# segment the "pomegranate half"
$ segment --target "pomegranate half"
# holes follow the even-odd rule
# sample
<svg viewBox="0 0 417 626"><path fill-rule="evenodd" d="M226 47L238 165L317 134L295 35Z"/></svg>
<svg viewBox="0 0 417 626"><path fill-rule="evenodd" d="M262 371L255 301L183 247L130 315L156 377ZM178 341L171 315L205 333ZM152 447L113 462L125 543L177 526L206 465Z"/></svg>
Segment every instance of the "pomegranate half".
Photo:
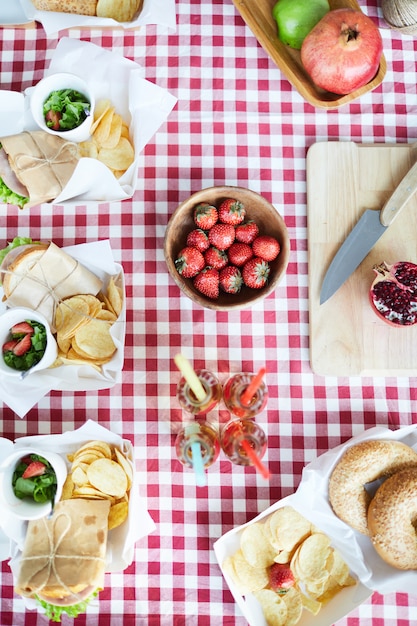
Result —
<svg viewBox="0 0 417 626"><path fill-rule="evenodd" d="M373 269L376 275L372 284L369 294L371 303L378 316L388 323L394 326L409 326L417 323L417 265L411 262L406 261L402 261L390 265L384 262L374 266Z"/></svg>

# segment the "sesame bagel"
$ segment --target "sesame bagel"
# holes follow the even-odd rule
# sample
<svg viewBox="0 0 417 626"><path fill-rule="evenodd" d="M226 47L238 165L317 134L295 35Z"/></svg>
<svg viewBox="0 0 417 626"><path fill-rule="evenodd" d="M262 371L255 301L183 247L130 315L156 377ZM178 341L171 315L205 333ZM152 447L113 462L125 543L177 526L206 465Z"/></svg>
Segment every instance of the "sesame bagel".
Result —
<svg viewBox="0 0 417 626"><path fill-rule="evenodd" d="M352 446L345 452L335 467L329 481L329 500L335 514L341 519L362 534L369 535L367 517L368 508L371 500L371 495L365 490L365 485L378 479L388 477L404 469L411 467L417 467L417 453L410 447L400 442L392 440L368 440Z"/></svg>
<svg viewBox="0 0 417 626"><path fill-rule="evenodd" d="M368 509L368 526L371 539L375 549L384 561L395 568L404 570L417 569L417 536L416 532L417 512L417 468L410 468L394 474L379 487Z"/></svg>

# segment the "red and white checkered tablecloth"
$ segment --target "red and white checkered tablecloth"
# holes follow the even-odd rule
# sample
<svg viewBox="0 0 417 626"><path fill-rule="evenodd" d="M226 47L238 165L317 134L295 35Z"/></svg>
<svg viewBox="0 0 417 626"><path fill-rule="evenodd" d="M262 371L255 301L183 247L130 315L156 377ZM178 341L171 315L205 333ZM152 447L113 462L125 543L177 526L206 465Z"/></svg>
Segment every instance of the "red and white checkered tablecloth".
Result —
<svg viewBox="0 0 417 626"><path fill-rule="evenodd" d="M139 31L67 31L59 34L93 42L134 60L145 68L145 77L175 95L179 101L168 119L148 144L140 157L139 184L132 200L77 207L45 206L24 210L2 206L0 212L0 247L17 234L67 245L109 238L116 261L124 266L127 294L126 356L121 385L99 392L50 392L21 420L4 404L1 409L0 435L12 439L25 435L57 433L79 427L89 418L133 441L140 492L156 525L156 531L136 544L134 563L121 574L109 574L98 604L74 622L79 626L242 626L246 624L223 579L212 549L213 542L228 530L247 521L298 486L303 466L320 454L376 424L395 428L412 423L417 411L417 379L405 377L336 378L313 375L309 362L308 276L307 256L306 151L317 140L335 139L362 142L414 142L417 138L417 39L386 29L377 0L360 0L361 7L380 24L388 70L384 81L376 90L337 110L314 109L295 91L259 45L230 0L182 0L177 2L177 30L170 33L151 25ZM245 186L265 196L284 216L292 242L287 276L272 295L249 310L227 313L199 308L181 293L168 274L163 253L163 237L168 218L180 202L202 187L225 184ZM266 461L273 475L269 485L253 470L233 466L222 456L208 471L208 487L196 488L193 473L182 468L175 455L172 423L181 419L174 392L180 376L172 357L181 350L198 367L206 366L224 380L230 371L254 371L266 364L269 402L259 421L269 435ZM47 38L41 26L0 29L0 89L22 90L38 82L47 66L59 38ZM376 593L337 626L414 625L417 612L417 596L398 593L384 596ZM13 580L6 560L1 564L0 595L0 625L5 626L43 626L45 617L25 610L22 599L13 592Z"/></svg>

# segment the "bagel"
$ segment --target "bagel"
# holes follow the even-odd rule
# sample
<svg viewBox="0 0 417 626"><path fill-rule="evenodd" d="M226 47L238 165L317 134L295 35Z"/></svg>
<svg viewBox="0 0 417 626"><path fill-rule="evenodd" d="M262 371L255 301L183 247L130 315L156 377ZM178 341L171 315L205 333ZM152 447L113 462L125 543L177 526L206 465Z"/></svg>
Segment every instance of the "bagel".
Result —
<svg viewBox="0 0 417 626"><path fill-rule="evenodd" d="M384 561L395 568L403 570L417 569L417 536L416 532L417 514L417 468L410 468L394 474L383 483L377 490L368 510L368 526L371 540L375 549Z"/></svg>
<svg viewBox="0 0 417 626"><path fill-rule="evenodd" d="M334 512L337 516L356 530L365 535L369 535L367 520L367 512L372 496L365 490L365 485L379 479L388 477L399 471L411 467L417 467L417 453L410 446L394 440L368 440L352 446L345 452L333 470L329 482L329 500Z"/></svg>

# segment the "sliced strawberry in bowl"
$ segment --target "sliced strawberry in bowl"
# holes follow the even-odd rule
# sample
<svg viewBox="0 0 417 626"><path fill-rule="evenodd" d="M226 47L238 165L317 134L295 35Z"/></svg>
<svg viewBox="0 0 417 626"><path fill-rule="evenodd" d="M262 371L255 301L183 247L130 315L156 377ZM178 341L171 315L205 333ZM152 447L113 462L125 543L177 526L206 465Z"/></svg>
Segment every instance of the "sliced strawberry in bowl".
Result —
<svg viewBox="0 0 417 626"><path fill-rule="evenodd" d="M17 343L13 349L13 353L17 356L22 356L27 353L30 349L32 345L31 336L28 334L22 337Z"/></svg>
<svg viewBox="0 0 417 626"><path fill-rule="evenodd" d="M3 344L2 349L3 353L11 351L13 352L15 347L19 342L20 341L16 339L12 339Z"/></svg>
<svg viewBox="0 0 417 626"><path fill-rule="evenodd" d="M46 471L46 465L40 461L31 461L22 475L22 478L27 479L43 475Z"/></svg>
<svg viewBox="0 0 417 626"><path fill-rule="evenodd" d="M33 326L26 321L23 321L18 323L14 324L10 330L12 336L19 335L31 335L35 332Z"/></svg>

